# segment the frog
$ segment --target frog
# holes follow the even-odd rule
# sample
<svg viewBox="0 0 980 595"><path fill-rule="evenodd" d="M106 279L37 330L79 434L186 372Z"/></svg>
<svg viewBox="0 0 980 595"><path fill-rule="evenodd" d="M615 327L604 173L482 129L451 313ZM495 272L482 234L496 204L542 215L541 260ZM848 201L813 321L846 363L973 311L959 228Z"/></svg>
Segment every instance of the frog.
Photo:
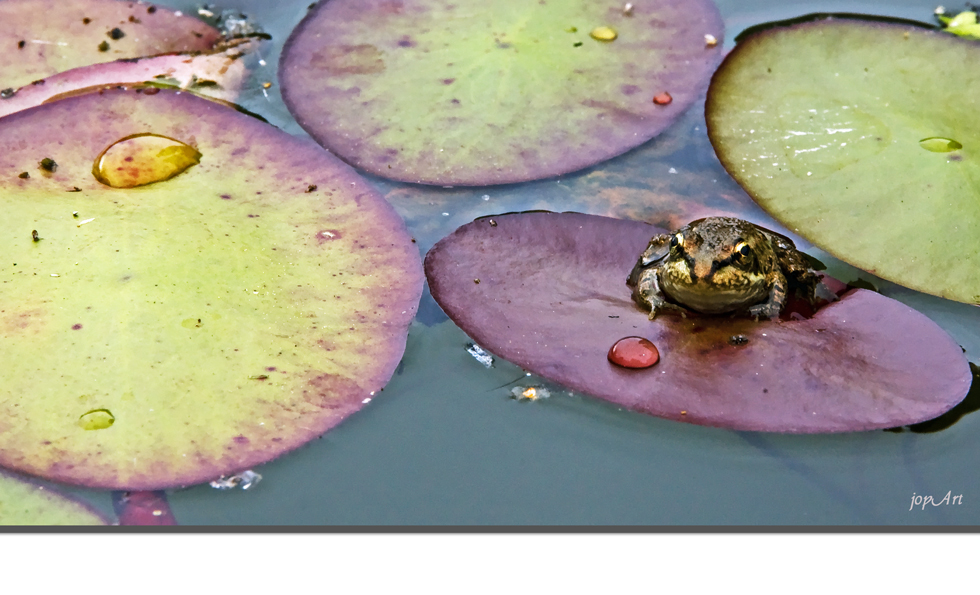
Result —
<svg viewBox="0 0 980 595"><path fill-rule="evenodd" d="M652 237L630 273L627 284L632 290L632 298L640 307L650 310L649 319L653 320L662 312L675 312L685 317L691 311L709 315L732 314L746 314L757 320L778 318L786 303L789 291L795 291L813 305L816 300L816 288L821 279L812 269L813 259L798 249L790 238L747 221L731 217L708 217L693 221L687 225L668 234L659 234Z"/></svg>

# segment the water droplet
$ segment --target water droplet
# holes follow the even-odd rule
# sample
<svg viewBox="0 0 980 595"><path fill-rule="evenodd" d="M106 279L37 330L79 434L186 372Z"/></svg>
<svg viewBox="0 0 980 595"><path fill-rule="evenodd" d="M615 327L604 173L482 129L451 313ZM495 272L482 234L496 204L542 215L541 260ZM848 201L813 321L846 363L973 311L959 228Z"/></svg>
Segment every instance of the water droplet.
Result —
<svg viewBox="0 0 980 595"><path fill-rule="evenodd" d="M99 430L108 428L113 425L115 418L109 410L105 409L96 409L87 412L79 417L78 426L85 430Z"/></svg>
<svg viewBox="0 0 980 595"><path fill-rule="evenodd" d="M181 173L190 167L199 163L202 155L195 148L174 139L150 133L141 133L124 138L110 146L96 159L93 169L93 175L103 184L116 188L130 188L167 180Z"/></svg>
<svg viewBox="0 0 980 595"><path fill-rule="evenodd" d="M607 26L600 26L595 28L590 32L590 36L597 41L610 42L614 40L619 36L615 29Z"/></svg>
<svg viewBox="0 0 980 595"><path fill-rule="evenodd" d="M657 95L653 97L653 103L660 105L669 105L672 101L672 96L668 92L664 92Z"/></svg>
<svg viewBox="0 0 980 595"><path fill-rule="evenodd" d="M729 344L736 346L741 346L747 344L749 341L749 339L743 335L732 335L728 340Z"/></svg>
<svg viewBox="0 0 980 595"><path fill-rule="evenodd" d="M950 152L956 150L962 149L962 144L952 139L941 137L929 137L919 141L920 146L924 149L932 152L943 153Z"/></svg>
<svg viewBox="0 0 980 595"><path fill-rule="evenodd" d="M201 318L187 318L181 321L181 326L185 328L200 328L203 324Z"/></svg>
<svg viewBox="0 0 980 595"><path fill-rule="evenodd" d="M608 358L611 363L628 368L639 369L651 367L659 361L660 357L657 347L650 341L641 337L632 336L621 339L614 344L608 353Z"/></svg>

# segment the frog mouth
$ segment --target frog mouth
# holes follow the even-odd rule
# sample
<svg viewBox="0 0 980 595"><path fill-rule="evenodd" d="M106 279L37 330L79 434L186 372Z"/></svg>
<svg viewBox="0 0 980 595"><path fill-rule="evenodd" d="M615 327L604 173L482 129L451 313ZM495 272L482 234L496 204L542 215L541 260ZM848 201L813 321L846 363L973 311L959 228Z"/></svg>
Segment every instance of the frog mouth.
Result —
<svg viewBox="0 0 980 595"><path fill-rule="evenodd" d="M661 288L666 296L673 302L695 311L710 314L724 313L741 309L763 301L767 293L764 287L723 287L698 284L697 286L691 285L671 285Z"/></svg>

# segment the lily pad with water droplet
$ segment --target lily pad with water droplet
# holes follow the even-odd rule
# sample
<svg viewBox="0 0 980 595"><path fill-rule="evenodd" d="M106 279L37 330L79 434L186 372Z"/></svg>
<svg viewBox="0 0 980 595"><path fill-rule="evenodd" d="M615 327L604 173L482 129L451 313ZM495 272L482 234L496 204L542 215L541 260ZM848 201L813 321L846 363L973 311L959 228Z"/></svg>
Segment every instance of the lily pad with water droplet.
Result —
<svg viewBox="0 0 980 595"><path fill-rule="evenodd" d="M88 506L44 486L0 472L0 525L5 526L67 525L71 526L94 525L105 525L110 524L104 517Z"/></svg>
<svg viewBox="0 0 980 595"><path fill-rule="evenodd" d="M960 347L930 319L902 304L871 291L853 290L804 320L754 322L751 318L660 316L653 322L633 302L625 279L652 235L665 231L643 223L580 214L535 212L478 219L440 241L426 256L425 267L431 293L449 317L486 350L553 381L637 411L685 422L743 430L803 433L858 431L893 427L935 418L961 401L969 390L972 374ZM625 369L608 361L610 346L631 335L652 341L659 352L660 361L647 369Z"/></svg>
<svg viewBox="0 0 980 595"><path fill-rule="evenodd" d="M447 185L488 185L539 179L577 170L635 148L663 130L696 99L721 56L721 47L706 47L705 34L722 37L722 22L715 6L706 0L637 3L630 14L624 14L623 4L575 0L565 2L408 0L333 0L318 4L292 33L283 52L279 73L285 102L300 124L322 144L352 164L375 174L403 181ZM653 97L668 91L673 99L669 105L655 105Z"/></svg>
<svg viewBox="0 0 980 595"><path fill-rule="evenodd" d="M174 52L207 51L222 37L217 30L190 16L180 16L172 10L143 3L112 0L4 0L0 5L0 89L15 89L59 72L87 65Z"/></svg>
<svg viewBox="0 0 980 595"><path fill-rule="evenodd" d="M315 438L370 401L390 377L400 359L421 292L422 274L418 252L393 209L347 166L309 140L299 140L240 112L189 94L165 90L110 90L61 100L0 118L0 185L4 198L4 231L0 236L4 282L0 310L0 360L4 361L0 403L0 465L64 482L126 490L150 490L203 482L252 467ZM93 176L93 166L108 147L146 132L182 142L199 153L199 162L161 181L129 188L110 187ZM47 158L58 164L51 172L39 169L38 161Z"/></svg>
<svg viewBox="0 0 980 595"><path fill-rule="evenodd" d="M980 130L976 125L980 72L971 66L980 60L980 42L960 39L936 30L911 25L852 18L825 18L814 21L768 28L742 39L712 80L706 111L710 138L724 166L761 206L791 229L842 260L907 287L966 303L980 303Z"/></svg>

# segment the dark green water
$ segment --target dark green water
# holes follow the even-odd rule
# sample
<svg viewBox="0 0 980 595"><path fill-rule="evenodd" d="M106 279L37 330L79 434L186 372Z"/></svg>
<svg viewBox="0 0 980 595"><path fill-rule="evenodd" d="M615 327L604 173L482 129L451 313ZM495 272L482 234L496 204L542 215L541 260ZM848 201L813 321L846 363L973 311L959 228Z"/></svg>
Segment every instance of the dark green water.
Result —
<svg viewBox="0 0 980 595"><path fill-rule="evenodd" d="M257 469L264 480L251 490L218 491L206 485L170 492L170 503L180 524L235 525L796 525L970 525L980 523L980 478L974 471L975 452L980 451L980 415L968 415L947 430L930 434L877 432L822 436L789 436L728 431L672 422L630 412L550 384L552 398L531 403L510 399L510 387L531 382L520 369L500 360L489 371L464 351L469 339L447 319L426 291L399 371L378 398L324 437ZM526 209L589 211L592 196L603 189L597 171L621 181L640 171L646 177L629 183L637 189L654 189L668 199L663 205L616 203L599 214L627 214L661 222L686 196L712 208L724 208L765 221L764 216L719 165L705 135L702 101L660 137L623 156L584 171L553 180L504 187L457 190L429 189L370 179L404 216L422 251L460 225L480 216ZM309 1L238 0L221 3L220 8L240 7L274 37L261 51L267 65L258 69L242 105L290 133L305 135L283 106L275 85L264 94L260 83L275 80L279 52L289 32L305 14ZM717 1L726 22L726 47L745 26L815 12L862 12L929 21L936 3L921 0L856 2ZM806 248L829 265L829 273L846 280L869 278L886 294L919 309L945 328L966 350L971 361L980 362L980 309L908 291L850 268L816 249ZM909 509L913 494L939 497L963 494L961 505ZM109 492L69 489L102 510L111 513ZM161 2L194 14L194 2Z"/></svg>

